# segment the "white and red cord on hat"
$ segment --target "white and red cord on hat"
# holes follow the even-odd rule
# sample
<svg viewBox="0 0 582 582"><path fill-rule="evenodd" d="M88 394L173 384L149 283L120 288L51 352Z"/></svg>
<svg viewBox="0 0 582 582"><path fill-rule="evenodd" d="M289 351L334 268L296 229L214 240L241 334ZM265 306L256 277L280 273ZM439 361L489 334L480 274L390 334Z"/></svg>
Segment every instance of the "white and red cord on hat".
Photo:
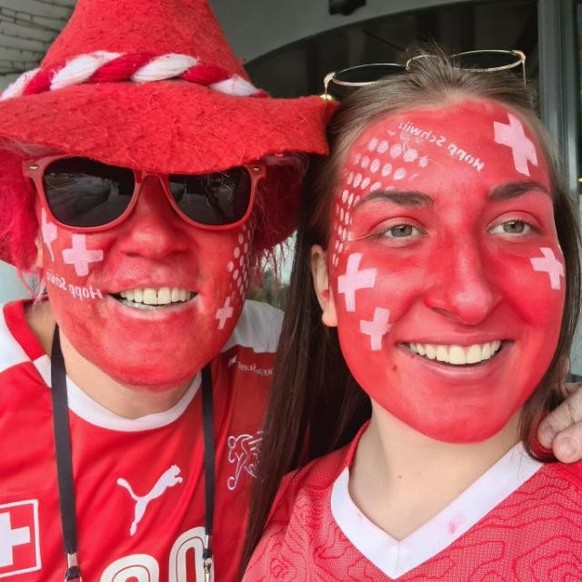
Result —
<svg viewBox="0 0 582 582"><path fill-rule="evenodd" d="M265 97L266 93L258 89L239 75L233 75L218 66L205 65L192 56L182 54L170 53L162 55L155 55L151 53L116 53L101 51L76 56L62 66L45 69L39 68L23 73L0 94L0 100L5 100L21 96L45 92L85 83L131 81L139 83L172 79L179 79L204 86L221 93L233 96L246 97Z"/></svg>

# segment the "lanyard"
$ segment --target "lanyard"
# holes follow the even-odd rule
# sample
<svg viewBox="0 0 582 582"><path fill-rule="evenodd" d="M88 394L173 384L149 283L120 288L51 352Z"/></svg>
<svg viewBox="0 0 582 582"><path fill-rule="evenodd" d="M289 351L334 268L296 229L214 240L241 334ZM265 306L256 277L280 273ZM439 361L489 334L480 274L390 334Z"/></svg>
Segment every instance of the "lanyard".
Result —
<svg viewBox="0 0 582 582"><path fill-rule="evenodd" d="M82 582L81 571L77 556L77 533L74 486L71 449L71 444L66 383L66 373L60 341L59 329L57 325L54 332L51 353L51 375L53 410L53 425L55 444L59 498L64 548L66 560L65 582L77 580ZM213 559L211 541L213 530L215 482L215 457L213 415L213 394L210 364L202 370L202 410L204 449L205 501L205 533L203 553L204 582L211 582Z"/></svg>

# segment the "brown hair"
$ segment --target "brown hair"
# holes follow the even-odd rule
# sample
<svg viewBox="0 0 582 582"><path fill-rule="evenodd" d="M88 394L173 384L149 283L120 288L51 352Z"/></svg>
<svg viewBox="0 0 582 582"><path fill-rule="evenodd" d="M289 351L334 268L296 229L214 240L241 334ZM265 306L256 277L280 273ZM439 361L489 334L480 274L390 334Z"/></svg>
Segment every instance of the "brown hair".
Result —
<svg viewBox="0 0 582 582"><path fill-rule="evenodd" d="M275 369L272 394L266 417L257 478L251 501L250 518L243 558L244 567L260 537L281 478L287 472L348 443L370 415L369 399L355 382L341 354L336 331L322 325L320 307L310 281L310 253L312 245L319 244L325 248L328 238L332 198L347 151L365 128L376 119L404 110L442 105L466 98L496 101L514 110L529 124L544 152L549 168L553 193L555 220L559 240L566 262L566 296L560 336L554 357L540 384L524 406L521 418L521 437L531 454L537 423L544 413L554 408L560 401L561 359L568 355L578 317L580 298L579 233L572 202L562 182L556 157L553 153L544 129L536 114L531 95L520 80L505 73L476 73L456 68L446 56L436 53L437 58L416 58L410 70L361 89L345 100L327 128L331 153L328 158L315 160L311 168L302 207L287 307Z"/></svg>

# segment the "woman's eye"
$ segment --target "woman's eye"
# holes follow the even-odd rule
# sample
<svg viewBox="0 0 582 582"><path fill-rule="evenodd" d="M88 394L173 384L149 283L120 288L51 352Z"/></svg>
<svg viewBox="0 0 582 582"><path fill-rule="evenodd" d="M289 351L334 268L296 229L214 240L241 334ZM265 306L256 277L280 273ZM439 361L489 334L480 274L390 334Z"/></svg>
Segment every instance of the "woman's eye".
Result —
<svg viewBox="0 0 582 582"><path fill-rule="evenodd" d="M531 233L534 230L532 226L524 221L520 220L509 220L502 223L491 228L491 232L495 234L518 235Z"/></svg>
<svg viewBox="0 0 582 582"><path fill-rule="evenodd" d="M401 238L416 237L422 235L421 231L417 228L409 224L399 224L390 227L384 231L383 236L390 238Z"/></svg>

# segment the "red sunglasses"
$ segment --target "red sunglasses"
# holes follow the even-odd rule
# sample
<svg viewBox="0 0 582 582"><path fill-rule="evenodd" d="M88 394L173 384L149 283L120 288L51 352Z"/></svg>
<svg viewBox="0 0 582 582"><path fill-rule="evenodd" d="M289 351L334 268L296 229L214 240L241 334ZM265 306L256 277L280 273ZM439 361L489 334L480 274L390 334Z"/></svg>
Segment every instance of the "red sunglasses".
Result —
<svg viewBox="0 0 582 582"><path fill-rule="evenodd" d="M218 231L235 228L248 220L253 208L258 181L265 176L265 166L261 162L235 167L219 172L204 174L158 174L105 164L88 158L60 155L24 161L23 174L32 180L45 208L56 223L70 230L95 232L109 229L123 221L130 214L137 203L141 186L147 176L153 176L160 180L164 191L173 209L188 223L199 228Z"/></svg>

